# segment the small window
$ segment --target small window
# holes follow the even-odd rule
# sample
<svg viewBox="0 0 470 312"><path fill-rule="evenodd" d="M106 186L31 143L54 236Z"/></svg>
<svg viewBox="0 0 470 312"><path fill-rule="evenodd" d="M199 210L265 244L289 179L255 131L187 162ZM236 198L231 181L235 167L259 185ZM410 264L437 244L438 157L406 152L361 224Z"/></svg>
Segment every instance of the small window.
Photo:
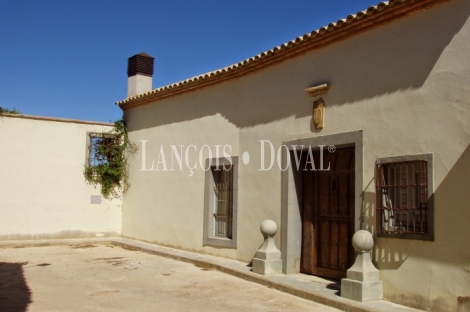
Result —
<svg viewBox="0 0 470 312"><path fill-rule="evenodd" d="M118 139L115 135L107 133L89 133L88 156L87 162L89 167L95 167L104 164L108 163L112 158L113 156L111 152L103 153L103 151L109 151L109 146L118 145Z"/></svg>
<svg viewBox="0 0 470 312"><path fill-rule="evenodd" d="M205 199L204 243L206 245L210 245L222 247L236 248L237 190L237 166L236 162L237 158L233 157L230 160L224 159L211 159L207 161L206 168L210 168L206 172Z"/></svg>
<svg viewBox="0 0 470 312"><path fill-rule="evenodd" d="M417 155L380 159L377 161L375 178L376 188L376 200L377 232L379 236L428 240L433 240L433 213L431 197L432 191L432 155Z"/></svg>
<svg viewBox="0 0 470 312"><path fill-rule="evenodd" d="M221 169L217 169L217 167L211 167L214 184L212 194L212 209L211 213L213 214L212 227L212 237L220 237L232 239L232 230L233 208L233 168L226 168L223 165Z"/></svg>

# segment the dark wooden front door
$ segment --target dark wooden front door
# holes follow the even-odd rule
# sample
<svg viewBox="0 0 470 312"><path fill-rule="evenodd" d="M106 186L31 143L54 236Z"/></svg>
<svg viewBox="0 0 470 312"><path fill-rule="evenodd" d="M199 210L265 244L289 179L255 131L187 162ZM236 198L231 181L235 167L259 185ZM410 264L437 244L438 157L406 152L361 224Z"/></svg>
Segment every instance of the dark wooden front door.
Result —
<svg viewBox="0 0 470 312"><path fill-rule="evenodd" d="M346 277L346 270L353 264L354 252L351 241L354 230L355 167L354 148L343 148L331 153L325 149L323 153L323 165L326 170L330 164L330 170L320 171L320 152L314 152L313 157L316 170L304 170L313 169L307 153L302 154L303 168L302 238L301 261L301 272L336 279Z"/></svg>

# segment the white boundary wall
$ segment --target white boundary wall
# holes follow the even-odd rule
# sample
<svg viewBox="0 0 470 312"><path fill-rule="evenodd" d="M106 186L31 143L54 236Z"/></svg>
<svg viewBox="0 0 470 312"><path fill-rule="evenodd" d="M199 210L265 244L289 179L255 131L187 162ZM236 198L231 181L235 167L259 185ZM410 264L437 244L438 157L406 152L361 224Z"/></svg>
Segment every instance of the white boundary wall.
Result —
<svg viewBox="0 0 470 312"><path fill-rule="evenodd" d="M84 178L83 172L87 157L87 132L111 131L112 126L108 124L28 116L5 116L0 116L0 226L0 240L14 239L69 238L120 235L121 229L121 199L102 200L100 204L91 204L91 195L100 195L99 189L87 184Z"/></svg>

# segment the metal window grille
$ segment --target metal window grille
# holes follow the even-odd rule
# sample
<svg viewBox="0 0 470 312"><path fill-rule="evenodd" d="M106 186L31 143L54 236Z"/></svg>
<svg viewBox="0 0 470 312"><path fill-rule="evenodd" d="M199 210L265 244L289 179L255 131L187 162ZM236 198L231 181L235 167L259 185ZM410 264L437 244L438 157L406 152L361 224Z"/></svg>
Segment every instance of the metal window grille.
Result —
<svg viewBox="0 0 470 312"><path fill-rule="evenodd" d="M113 155L110 153L104 154L99 150L103 147L108 147L114 145L119 144L117 137L112 134L106 133L89 133L89 143L88 150L89 150L88 157L88 165L91 167L95 167L104 164L108 163L112 159Z"/></svg>
<svg viewBox="0 0 470 312"><path fill-rule="evenodd" d="M377 164L375 177L376 189L377 230L378 234L425 234L429 232L428 221L428 183L427 160L411 160L407 161L394 162Z"/></svg>
<svg viewBox="0 0 470 312"><path fill-rule="evenodd" d="M214 237L222 237L232 239L232 229L233 207L233 165L229 168L224 166L220 167L211 167L211 169L214 181L213 192L213 229L212 233Z"/></svg>

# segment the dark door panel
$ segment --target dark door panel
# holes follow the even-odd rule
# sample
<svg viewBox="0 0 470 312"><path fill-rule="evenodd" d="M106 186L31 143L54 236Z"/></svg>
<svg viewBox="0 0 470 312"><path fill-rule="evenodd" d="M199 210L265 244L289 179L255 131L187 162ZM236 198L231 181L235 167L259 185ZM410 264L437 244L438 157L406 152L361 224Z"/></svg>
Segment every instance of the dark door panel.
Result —
<svg viewBox="0 0 470 312"><path fill-rule="evenodd" d="M314 166L307 159L307 153L303 154L303 192L302 215L302 239L301 272L338 279L346 276L346 271L352 264L354 256L351 240L354 230L354 194L355 190L354 181L354 148L337 149L334 153L323 151L324 168L328 168L328 163L331 169L327 171L311 170ZM315 152L312 157L316 169L320 168L320 152Z"/></svg>

